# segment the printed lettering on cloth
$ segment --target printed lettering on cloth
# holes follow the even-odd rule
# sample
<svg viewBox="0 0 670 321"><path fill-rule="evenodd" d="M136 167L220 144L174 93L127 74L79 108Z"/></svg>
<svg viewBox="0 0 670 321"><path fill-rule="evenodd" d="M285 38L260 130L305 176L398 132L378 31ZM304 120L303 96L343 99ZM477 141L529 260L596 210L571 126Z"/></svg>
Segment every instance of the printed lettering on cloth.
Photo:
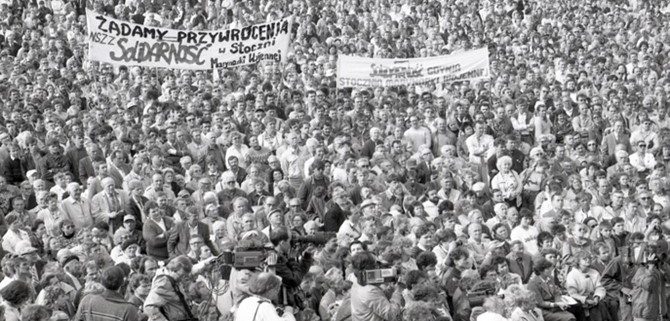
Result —
<svg viewBox="0 0 670 321"><path fill-rule="evenodd" d="M215 31L191 30L178 30L140 25L108 17L87 9L86 13L89 39L89 59L113 64L184 69L207 70L252 64L263 61L285 62L291 35L292 17L261 24Z"/></svg>
<svg viewBox="0 0 670 321"><path fill-rule="evenodd" d="M386 87L408 85L426 85L435 84L437 89L457 81L484 79L490 78L489 63L489 56L487 47L474 50L448 55L421 58L401 59L387 59L346 56L339 56L337 64L337 85L341 88L351 87L355 88L376 87Z"/></svg>

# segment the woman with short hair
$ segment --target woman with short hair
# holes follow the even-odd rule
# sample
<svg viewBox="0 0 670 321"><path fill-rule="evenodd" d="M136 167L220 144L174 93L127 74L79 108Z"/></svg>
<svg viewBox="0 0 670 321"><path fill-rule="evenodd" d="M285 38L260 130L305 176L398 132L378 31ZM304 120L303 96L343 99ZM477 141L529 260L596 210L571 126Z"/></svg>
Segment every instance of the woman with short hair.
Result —
<svg viewBox="0 0 670 321"><path fill-rule="evenodd" d="M278 299L282 283L281 279L273 273L267 272L253 275L250 281L248 290L251 295L241 301L234 314L234 321L275 321L279 320L288 321L295 321L293 314L293 307L289 306L284 307L283 314L280 316L277 312L277 310L272 301Z"/></svg>

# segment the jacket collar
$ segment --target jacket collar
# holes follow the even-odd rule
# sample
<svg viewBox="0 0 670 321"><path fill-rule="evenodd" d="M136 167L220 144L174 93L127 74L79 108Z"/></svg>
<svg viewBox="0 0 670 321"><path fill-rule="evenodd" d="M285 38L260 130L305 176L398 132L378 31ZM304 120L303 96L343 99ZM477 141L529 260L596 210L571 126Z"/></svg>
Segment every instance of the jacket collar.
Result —
<svg viewBox="0 0 670 321"><path fill-rule="evenodd" d="M101 296L107 300L115 302L124 303L128 302L117 292L106 289L105 289Z"/></svg>

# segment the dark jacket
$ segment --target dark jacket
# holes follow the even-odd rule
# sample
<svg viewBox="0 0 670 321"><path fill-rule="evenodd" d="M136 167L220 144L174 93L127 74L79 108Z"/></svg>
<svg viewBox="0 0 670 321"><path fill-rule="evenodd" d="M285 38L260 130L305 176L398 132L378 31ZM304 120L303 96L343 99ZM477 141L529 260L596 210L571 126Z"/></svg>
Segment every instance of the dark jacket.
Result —
<svg viewBox="0 0 670 321"><path fill-rule="evenodd" d="M137 223L136 224L137 229L142 230L143 222L142 212L139 206L145 206L150 200L143 196L139 196L139 204L134 200L132 196L128 196L128 201L126 205L125 212L126 215L133 215L136 219ZM146 212L145 215L149 215Z"/></svg>
<svg viewBox="0 0 670 321"><path fill-rule="evenodd" d="M189 250L190 228L187 221L185 221L178 224L171 230L167 244L169 256L174 257L187 254ZM205 223L197 222L197 234L204 240L204 244L208 246L213 253L217 254L216 248L210 238L209 228Z"/></svg>
<svg viewBox="0 0 670 321"><path fill-rule="evenodd" d="M118 293L106 289L102 294L91 294L84 297L80 304L74 319L76 321L140 321L140 314L137 307L128 302Z"/></svg>
<svg viewBox="0 0 670 321"><path fill-rule="evenodd" d="M78 173L80 182L85 186L86 186L88 178L96 176L93 166L91 158L88 156L85 157L80 159L78 163Z"/></svg>
<svg viewBox="0 0 670 321"><path fill-rule="evenodd" d="M169 236L169 232L174 226L173 220L168 217L164 217L165 226L167 231L163 231L162 228L151 219L147 220L143 226L143 237L146 242L146 250L147 254L159 260L164 260L169 258L168 248L167 245ZM158 237L159 235L165 233L162 237Z"/></svg>
<svg viewBox="0 0 670 321"><path fill-rule="evenodd" d="M632 298L632 317L652 320L656 320L660 316L664 315L666 311L665 278L661 272L656 268L650 270L645 267L638 269L632 280L633 285Z"/></svg>
<svg viewBox="0 0 670 321"><path fill-rule="evenodd" d="M275 275L282 277L282 291L286 291L287 302L279 302L282 303L286 303L286 305L295 306L302 309L301 305L305 302L297 302L305 298L299 295L299 289L303 278L313 263L312 254L306 253L300 260L289 258L284 255L278 255L277 265L275 267ZM280 292L280 299L282 295L282 292Z"/></svg>
<svg viewBox="0 0 670 321"><path fill-rule="evenodd" d="M48 153L44 158L44 166L41 178L48 181L53 181L54 175L60 172L71 172L71 168L68 160L65 155L61 154L52 154Z"/></svg>
<svg viewBox="0 0 670 321"><path fill-rule="evenodd" d="M326 212L324 219L324 224L323 228L325 232L338 232L340 227L346 219L348 215L348 213L342 209L339 205L335 204Z"/></svg>
<svg viewBox="0 0 670 321"><path fill-rule="evenodd" d="M77 181L80 179L79 170L79 161L87 156L86 148L82 147L78 149L73 146L66 150L65 154L69 162L72 169L72 173ZM85 185L87 182L79 182Z"/></svg>
<svg viewBox="0 0 670 321"><path fill-rule="evenodd" d="M533 263L532 258L529 254L525 253L521 256L521 260L522 266L519 262L518 259L514 253L511 253L506 256L508 263L509 271L518 275L521 276L523 284L527 284L532 274L533 268Z"/></svg>
<svg viewBox="0 0 670 321"><path fill-rule="evenodd" d="M6 179L9 184L17 185L26 179L25 175L24 173L28 171L25 169L21 159L17 157L14 161L10 157L6 157L6 158L2 160L2 164L0 168L0 172Z"/></svg>
<svg viewBox="0 0 670 321"><path fill-rule="evenodd" d="M330 180L325 176L320 179L316 179L316 178L312 176L301 185L298 191L297 197L301 200L302 208L306 209L313 193L318 186L324 187L324 193L327 191L330 184Z"/></svg>

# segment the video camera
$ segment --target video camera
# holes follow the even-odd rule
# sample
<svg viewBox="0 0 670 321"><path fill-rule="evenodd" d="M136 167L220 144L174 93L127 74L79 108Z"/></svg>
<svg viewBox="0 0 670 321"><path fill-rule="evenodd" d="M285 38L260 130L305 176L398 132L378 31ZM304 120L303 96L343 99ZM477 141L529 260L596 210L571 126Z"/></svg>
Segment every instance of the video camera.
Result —
<svg viewBox="0 0 670 321"><path fill-rule="evenodd" d="M260 267L265 260L267 256L266 251L240 251L238 252L223 252L221 255L221 264L228 265L237 268L253 268Z"/></svg>
<svg viewBox="0 0 670 321"><path fill-rule="evenodd" d="M390 268L386 269L382 269L366 270L364 272L365 283L372 285L377 285L385 283L395 283L398 279L397 270Z"/></svg>
<svg viewBox="0 0 670 321"><path fill-rule="evenodd" d="M229 251L221 253L216 261L219 267L221 278L225 280L229 280L233 268L238 269L254 269L262 267L268 255L267 251L264 249L253 249L255 250L233 251Z"/></svg>

